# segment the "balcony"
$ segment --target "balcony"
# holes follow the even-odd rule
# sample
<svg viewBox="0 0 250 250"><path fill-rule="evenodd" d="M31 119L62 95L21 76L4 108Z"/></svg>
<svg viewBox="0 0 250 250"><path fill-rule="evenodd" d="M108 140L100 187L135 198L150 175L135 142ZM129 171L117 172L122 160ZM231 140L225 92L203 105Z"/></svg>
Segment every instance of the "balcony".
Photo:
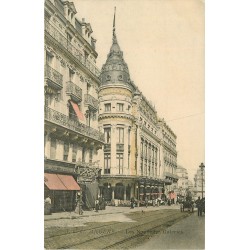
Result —
<svg viewBox="0 0 250 250"><path fill-rule="evenodd" d="M111 151L111 144L104 144L104 151Z"/></svg>
<svg viewBox="0 0 250 250"><path fill-rule="evenodd" d="M87 137L101 142L104 143L104 134L95 129L94 129L83 124L78 121L70 119L69 117L61 113L46 106L45 105L45 109L44 116L45 120L53 123L66 128L73 131L81 134L82 135Z"/></svg>
<svg viewBox="0 0 250 250"><path fill-rule="evenodd" d="M116 144L116 151L124 151L124 144Z"/></svg>
<svg viewBox="0 0 250 250"><path fill-rule="evenodd" d="M46 64L45 67L45 80L47 84L47 85L56 90L61 90L63 87L63 75L61 74L50 66Z"/></svg>
<svg viewBox="0 0 250 250"><path fill-rule="evenodd" d="M66 90L66 94L70 95L71 99L76 102L81 102L82 100L82 89L72 82L70 81L67 82Z"/></svg>
<svg viewBox="0 0 250 250"><path fill-rule="evenodd" d="M98 110L98 100L96 99L92 96L88 94L84 94L84 104L88 106L90 106L91 109Z"/></svg>
<svg viewBox="0 0 250 250"><path fill-rule="evenodd" d="M45 29L45 33L49 35L53 38L62 46L79 62L93 74L97 77L99 77L100 73L100 71L92 62L85 58L84 54L78 49L72 45L70 41L60 32L48 22L46 20L44 25Z"/></svg>

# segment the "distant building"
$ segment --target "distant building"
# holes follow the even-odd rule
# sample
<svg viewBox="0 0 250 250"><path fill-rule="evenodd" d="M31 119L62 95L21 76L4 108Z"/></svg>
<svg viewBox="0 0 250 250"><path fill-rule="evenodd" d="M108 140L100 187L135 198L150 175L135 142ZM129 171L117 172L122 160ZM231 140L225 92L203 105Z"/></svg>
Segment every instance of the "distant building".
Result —
<svg viewBox="0 0 250 250"><path fill-rule="evenodd" d="M194 182L194 192L197 198L198 196L202 197L202 191L203 193L203 197L205 197L205 169L201 170L202 169L198 169L196 175L195 173Z"/></svg>

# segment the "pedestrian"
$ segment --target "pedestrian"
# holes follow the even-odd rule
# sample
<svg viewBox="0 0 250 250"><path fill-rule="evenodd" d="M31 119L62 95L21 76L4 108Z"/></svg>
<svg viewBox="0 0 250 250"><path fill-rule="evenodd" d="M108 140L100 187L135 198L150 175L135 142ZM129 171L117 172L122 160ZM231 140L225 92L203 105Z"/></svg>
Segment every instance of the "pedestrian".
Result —
<svg viewBox="0 0 250 250"><path fill-rule="evenodd" d="M145 200L145 205L147 209L148 206L148 199L146 195Z"/></svg>
<svg viewBox="0 0 250 250"><path fill-rule="evenodd" d="M132 197L130 202L131 202L130 206L131 204L130 209L132 209L134 208L134 197Z"/></svg>
<svg viewBox="0 0 250 250"><path fill-rule="evenodd" d="M44 203L44 213L48 215L52 214L51 213L51 200L50 195L48 195L45 200Z"/></svg>
<svg viewBox="0 0 250 250"><path fill-rule="evenodd" d="M157 198L157 205L159 208L160 204L160 198Z"/></svg>
<svg viewBox="0 0 250 250"><path fill-rule="evenodd" d="M98 212L99 208L99 196L95 201L95 212Z"/></svg>
<svg viewBox="0 0 250 250"><path fill-rule="evenodd" d="M200 198L200 195L196 201L195 201L197 209L198 209L198 216L202 216L202 202Z"/></svg>

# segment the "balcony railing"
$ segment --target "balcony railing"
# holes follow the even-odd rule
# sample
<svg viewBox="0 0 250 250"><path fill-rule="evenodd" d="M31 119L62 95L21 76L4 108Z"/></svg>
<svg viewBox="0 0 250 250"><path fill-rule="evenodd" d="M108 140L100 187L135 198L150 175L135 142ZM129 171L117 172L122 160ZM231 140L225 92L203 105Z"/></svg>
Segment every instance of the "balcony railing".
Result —
<svg viewBox="0 0 250 250"><path fill-rule="evenodd" d="M104 151L110 151L111 149L111 144L104 144Z"/></svg>
<svg viewBox="0 0 250 250"><path fill-rule="evenodd" d="M69 117L65 115L46 106L45 107L45 111L44 116L45 114L45 120L52 122L56 124L64 127L71 130L79 133L85 136L99 141L104 142L104 134L95 129L94 129L83 124L78 121L70 119Z"/></svg>
<svg viewBox="0 0 250 250"><path fill-rule="evenodd" d="M81 51L74 47L71 43L65 36L49 23L46 20L45 22L45 32L46 32L58 42L67 50L83 65L96 76L99 77L100 73L100 70L91 62L87 59L85 57L81 52Z"/></svg>
<svg viewBox="0 0 250 250"><path fill-rule="evenodd" d="M50 86L59 90L62 89L63 85L63 75L61 74L50 66L46 64L45 67L45 79L49 80L47 82L49 86L50 84Z"/></svg>
<svg viewBox="0 0 250 250"><path fill-rule="evenodd" d="M88 94L84 94L84 104L87 105L88 105L97 110L98 108L98 100L96 99L92 96Z"/></svg>
<svg viewBox="0 0 250 250"><path fill-rule="evenodd" d="M66 88L66 93L71 96L71 97L74 101L78 102L82 101L82 89L72 82L68 80Z"/></svg>
<svg viewBox="0 0 250 250"><path fill-rule="evenodd" d="M116 144L116 150L119 151L124 151L124 144Z"/></svg>

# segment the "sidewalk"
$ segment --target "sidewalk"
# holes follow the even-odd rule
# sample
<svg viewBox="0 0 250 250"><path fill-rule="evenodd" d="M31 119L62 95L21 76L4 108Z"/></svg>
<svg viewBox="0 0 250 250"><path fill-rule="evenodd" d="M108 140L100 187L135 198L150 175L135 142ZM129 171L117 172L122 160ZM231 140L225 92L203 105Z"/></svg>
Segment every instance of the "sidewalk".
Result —
<svg viewBox="0 0 250 250"><path fill-rule="evenodd" d="M69 212L63 212L53 213L50 215L44 215L44 221L58 220L63 219L75 219L83 217L97 216L102 215L108 214L112 214L127 213L141 211L143 210L148 211L153 211L165 209L180 209L180 205L173 205L169 206L163 206L155 207L151 206L145 207L135 207L134 209L130 209L130 207L123 207L107 206L105 210L100 210L96 213L95 210L89 211L83 211L82 215L80 215L74 212L75 211Z"/></svg>

